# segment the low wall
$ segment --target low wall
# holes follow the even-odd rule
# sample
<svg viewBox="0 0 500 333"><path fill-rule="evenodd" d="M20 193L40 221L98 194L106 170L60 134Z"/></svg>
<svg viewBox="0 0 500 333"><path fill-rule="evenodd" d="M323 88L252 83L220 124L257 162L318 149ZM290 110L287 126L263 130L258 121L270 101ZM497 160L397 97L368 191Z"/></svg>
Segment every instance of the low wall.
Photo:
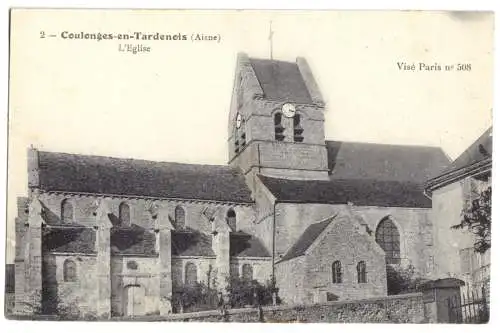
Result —
<svg viewBox="0 0 500 333"><path fill-rule="evenodd" d="M429 323L424 306L422 293L409 294L359 300L330 302L311 305L286 305L255 308L230 309L223 314L217 310L192 313L176 314L165 316L121 317L115 317L105 321L168 321L201 322L257 322L280 323L308 322L315 323L323 322L328 323ZM7 316L8 319L27 320L65 320L52 316L33 316L29 317L17 316Z"/></svg>
<svg viewBox="0 0 500 333"><path fill-rule="evenodd" d="M113 318L118 321L126 320L141 321L175 321L198 322L257 322L280 323L303 322L352 323L426 323L422 293L407 294L360 300L330 302L312 305L287 305L256 308L230 309L224 315L219 311L209 311L193 313L175 314L165 317Z"/></svg>

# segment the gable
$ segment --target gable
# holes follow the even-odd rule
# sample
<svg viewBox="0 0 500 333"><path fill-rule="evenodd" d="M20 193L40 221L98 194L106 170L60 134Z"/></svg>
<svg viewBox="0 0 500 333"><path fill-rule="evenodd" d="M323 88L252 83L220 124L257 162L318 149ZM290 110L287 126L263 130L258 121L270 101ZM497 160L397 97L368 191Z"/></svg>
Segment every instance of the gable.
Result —
<svg viewBox="0 0 500 333"><path fill-rule="evenodd" d="M472 144L460 155L443 171L441 175L442 175L468 167L480 162L488 159L492 157L492 127L487 130Z"/></svg>
<svg viewBox="0 0 500 333"><path fill-rule="evenodd" d="M309 225L302 234L281 259L280 262L290 260L304 255L308 255L315 251L316 247L320 246L326 242L331 243L332 241L337 242L336 247L344 247L346 242L348 247L357 247L356 251L360 250L364 247L366 252L376 252L376 254L385 258L385 253L375 241L375 240L367 235L364 228L356 221L355 216L350 214L341 216L336 215L319 222ZM364 242L364 246L360 246L360 242ZM346 249L347 253L354 249ZM331 235L334 235L334 240Z"/></svg>
<svg viewBox="0 0 500 333"><path fill-rule="evenodd" d="M331 218L321 222L309 225L299 238L286 253L281 259L280 261L285 261L304 255L309 248L313 243L320 235L332 221Z"/></svg>

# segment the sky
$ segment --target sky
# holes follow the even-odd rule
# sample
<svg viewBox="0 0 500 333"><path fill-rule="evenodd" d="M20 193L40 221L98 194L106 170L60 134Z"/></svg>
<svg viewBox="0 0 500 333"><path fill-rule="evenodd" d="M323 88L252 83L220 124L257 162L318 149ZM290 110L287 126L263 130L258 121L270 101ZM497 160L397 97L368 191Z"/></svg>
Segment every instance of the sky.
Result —
<svg viewBox="0 0 500 333"><path fill-rule="evenodd" d="M13 260L14 217L16 213L15 198L27 194L26 149L31 146L42 150L190 163L223 164L227 162L227 125L237 54L244 51L251 57L270 58L269 22L272 21L273 59L293 61L299 56L307 60L326 102L325 131L327 139L383 143L440 146L451 159L455 158L490 126L493 101L493 15L484 13L351 11L209 11L14 10L12 14L10 66L7 245L7 263ZM120 44L139 44L135 41L63 39L61 33L97 33L126 34L134 32L187 35L188 41L141 41L142 47L150 47L150 53L119 52ZM193 34L220 36L220 41L190 41ZM420 63L442 66L440 71L418 71ZM418 67L413 71L401 70L397 64L403 62ZM457 70L459 65L470 65L470 70ZM454 69L446 72L445 65L453 65Z"/></svg>

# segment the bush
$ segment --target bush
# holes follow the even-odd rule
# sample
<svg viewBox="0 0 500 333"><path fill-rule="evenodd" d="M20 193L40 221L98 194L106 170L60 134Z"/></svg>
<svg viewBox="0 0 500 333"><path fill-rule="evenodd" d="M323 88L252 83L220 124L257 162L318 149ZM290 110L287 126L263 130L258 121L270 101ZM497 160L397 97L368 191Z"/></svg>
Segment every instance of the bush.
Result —
<svg viewBox="0 0 500 333"><path fill-rule="evenodd" d="M418 291L418 286L428 280L421 277L415 272L415 267L411 265L407 266L395 265L387 265L387 287L389 295L393 295L409 293L416 292Z"/></svg>
<svg viewBox="0 0 500 333"><path fill-rule="evenodd" d="M195 283L197 284L178 286L173 288L173 297L172 301L173 311L176 313L203 311L217 308L217 294L216 290L209 288L202 283Z"/></svg>
<svg viewBox="0 0 500 333"><path fill-rule="evenodd" d="M237 277L233 277L228 285L227 290L230 296L230 305L234 308L239 308L247 306L269 305L273 305L273 291L277 293L277 290L271 280L264 285L255 280L248 281ZM277 303L281 302L277 298Z"/></svg>

